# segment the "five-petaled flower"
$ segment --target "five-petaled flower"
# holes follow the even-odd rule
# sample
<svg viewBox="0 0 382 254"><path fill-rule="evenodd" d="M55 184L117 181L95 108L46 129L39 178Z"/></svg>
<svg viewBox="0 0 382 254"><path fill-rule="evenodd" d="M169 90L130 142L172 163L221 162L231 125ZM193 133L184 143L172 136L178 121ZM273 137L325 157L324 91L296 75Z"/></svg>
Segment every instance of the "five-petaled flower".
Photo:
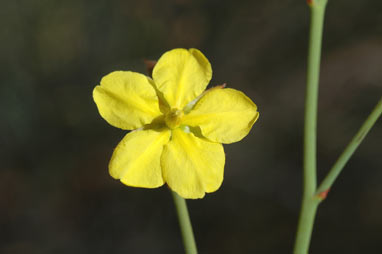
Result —
<svg viewBox="0 0 382 254"><path fill-rule="evenodd" d="M212 75L211 65L205 56L197 49L174 49L163 54L153 69L152 78L138 73L127 71L115 71L102 78L100 85L96 86L93 92L94 100L102 117L111 125L126 130L133 130L125 136L115 149L109 164L109 171L112 177L129 186L149 188L155 188L161 186L165 183L174 191L184 198L201 198L207 193L216 191L220 186L223 180L225 156L222 144L237 142L246 136L259 115L256 105L243 93L234 89L217 87L204 91L210 80Z"/></svg>

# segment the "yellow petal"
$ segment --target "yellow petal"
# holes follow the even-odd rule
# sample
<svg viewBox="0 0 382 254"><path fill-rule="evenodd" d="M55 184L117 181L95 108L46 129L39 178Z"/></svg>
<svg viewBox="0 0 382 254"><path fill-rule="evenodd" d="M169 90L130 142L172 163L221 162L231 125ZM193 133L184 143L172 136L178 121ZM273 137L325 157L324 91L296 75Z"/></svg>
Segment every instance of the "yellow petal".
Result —
<svg viewBox="0 0 382 254"><path fill-rule="evenodd" d="M109 172L112 177L116 179L120 179L123 184L136 187L155 188L164 184L161 171L160 160L163 148L170 138L170 130L164 130L160 131L152 130L140 130L136 131L133 131L126 135L118 145L114 151L112 158L109 164Z"/></svg>
<svg viewBox="0 0 382 254"><path fill-rule="evenodd" d="M153 72L153 78L157 87L172 108L182 109L186 104L194 99L204 91L212 76L212 71L210 63L204 55L197 49L174 49L163 54L155 66Z"/></svg>
<svg viewBox="0 0 382 254"><path fill-rule="evenodd" d="M259 116L256 105L243 93L234 89L227 88L225 89L212 89L205 94L196 104L189 114L185 115L182 120L182 124L194 127L200 127L202 134L211 141L222 143L231 143L239 141L246 136Z"/></svg>
<svg viewBox="0 0 382 254"><path fill-rule="evenodd" d="M223 180L225 157L224 151L222 145L199 138L190 133L186 133L179 129L172 130L172 138L164 148L161 160L163 178L170 188L184 198L192 198L190 199L202 198L206 192L214 192L219 188Z"/></svg>
<svg viewBox="0 0 382 254"><path fill-rule="evenodd" d="M152 80L144 75L138 73L126 71L115 71L102 78L100 85L95 87L93 91L93 97L95 102L102 117L110 124L121 129L132 130L141 127L146 124L151 123L152 120L162 114L160 113L158 98L152 84Z"/></svg>

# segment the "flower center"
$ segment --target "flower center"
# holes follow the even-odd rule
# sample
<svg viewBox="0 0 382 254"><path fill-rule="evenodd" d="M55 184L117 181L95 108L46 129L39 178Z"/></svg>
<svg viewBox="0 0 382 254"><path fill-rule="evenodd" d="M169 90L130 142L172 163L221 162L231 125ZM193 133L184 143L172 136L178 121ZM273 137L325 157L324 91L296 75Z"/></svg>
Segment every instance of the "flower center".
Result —
<svg viewBox="0 0 382 254"><path fill-rule="evenodd" d="M171 111L165 115L165 122L168 127L168 128L173 129L178 128L181 122L181 118L182 118L184 114L182 110L176 109L171 109Z"/></svg>

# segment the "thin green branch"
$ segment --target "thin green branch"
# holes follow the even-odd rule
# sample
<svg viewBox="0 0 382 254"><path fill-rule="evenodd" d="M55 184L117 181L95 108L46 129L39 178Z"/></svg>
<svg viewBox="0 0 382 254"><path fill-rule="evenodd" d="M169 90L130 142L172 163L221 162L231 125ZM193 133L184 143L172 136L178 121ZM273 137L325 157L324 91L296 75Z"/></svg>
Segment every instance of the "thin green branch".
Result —
<svg viewBox="0 0 382 254"><path fill-rule="evenodd" d="M305 108L304 137L304 154L303 165L304 169L303 182L303 197L294 250L294 254L306 253L308 252L316 211L319 201L313 197L316 191L316 141L317 111L318 93L322 37L325 9L327 0L311 0L307 2L310 7L311 13L310 34L308 56L307 79L306 91Z"/></svg>
<svg viewBox="0 0 382 254"><path fill-rule="evenodd" d="M172 191L171 190L174 201L179 221L179 223L182 235L185 252L187 254L195 254L197 253L197 249L195 241L191 223L187 207L186 201L176 193Z"/></svg>
<svg viewBox="0 0 382 254"><path fill-rule="evenodd" d="M316 137L318 92L322 36L325 11L327 0L307 0L311 13L310 33L308 59L306 96L305 109L304 136L304 156L303 195L301 208L294 249L294 254L303 254L308 253L316 212L319 204L326 196L330 188L352 155L364 138L376 121L382 115L382 98L361 127L357 134L352 140L338 159L316 191Z"/></svg>
<svg viewBox="0 0 382 254"><path fill-rule="evenodd" d="M320 185L317 191L317 196L321 193L326 192L330 189L336 179L348 161L365 137L382 113L382 98L381 98L371 113L365 121L357 133L350 142L345 149L333 166L329 172Z"/></svg>
<svg viewBox="0 0 382 254"><path fill-rule="evenodd" d="M304 193L310 195L315 192L316 186L316 136L317 114L318 92L319 81L320 63L321 47L324 13L324 8L316 4L311 4L311 17L310 34L308 58L307 81L305 105L304 143Z"/></svg>

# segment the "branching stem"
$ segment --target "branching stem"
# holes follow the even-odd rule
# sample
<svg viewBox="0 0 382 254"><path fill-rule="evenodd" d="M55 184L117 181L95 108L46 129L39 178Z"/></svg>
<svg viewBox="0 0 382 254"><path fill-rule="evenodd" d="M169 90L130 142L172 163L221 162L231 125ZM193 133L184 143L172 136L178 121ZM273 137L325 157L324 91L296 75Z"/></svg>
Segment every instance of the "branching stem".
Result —
<svg viewBox="0 0 382 254"><path fill-rule="evenodd" d="M319 203L319 199L315 198L316 186L316 141L317 111L318 93L322 37L325 9L327 0L313 0L308 2L311 13L310 33L308 55L307 77L305 107L304 142L303 175L303 197L294 250L294 254L304 254L308 252L316 211Z"/></svg>
<svg viewBox="0 0 382 254"><path fill-rule="evenodd" d="M298 225L294 250L294 254L304 254L308 253L316 213L318 206L326 197L332 185L350 158L382 113L382 98L378 103L344 151L333 166L318 188L316 180L316 143L317 135L316 131L317 121L317 110L319 81L320 61L324 17L327 0L307 0L310 9L311 15L310 34L309 45L307 75L307 82L305 108L304 139L303 187L303 193L301 210Z"/></svg>

